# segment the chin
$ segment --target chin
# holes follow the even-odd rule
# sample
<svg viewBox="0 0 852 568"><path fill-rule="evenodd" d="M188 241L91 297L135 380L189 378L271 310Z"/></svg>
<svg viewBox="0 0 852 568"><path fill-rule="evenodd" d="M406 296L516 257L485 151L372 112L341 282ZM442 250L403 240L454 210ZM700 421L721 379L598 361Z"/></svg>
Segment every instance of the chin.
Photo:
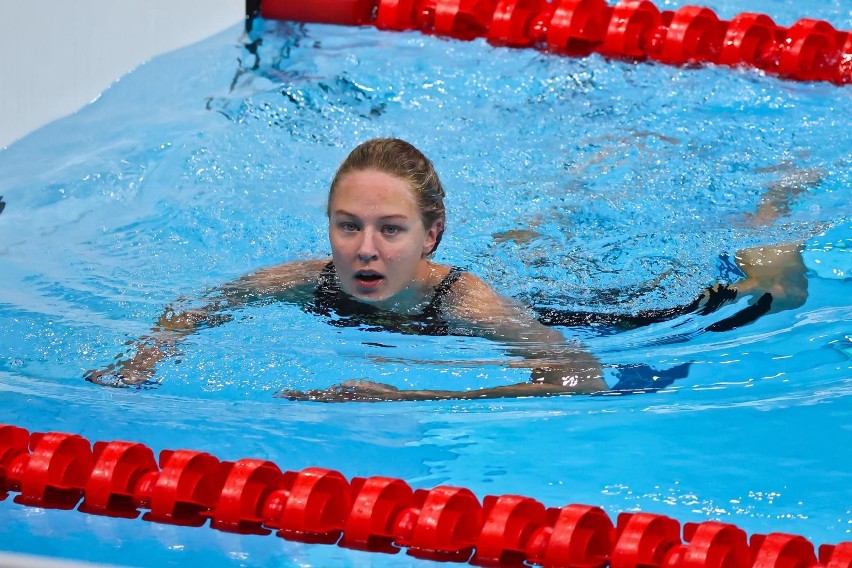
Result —
<svg viewBox="0 0 852 568"><path fill-rule="evenodd" d="M377 290L373 291L364 292L357 289L347 289L343 286L343 291L350 296L360 301L367 303L374 303L383 301L391 297L393 295L385 293L387 292Z"/></svg>
<svg viewBox="0 0 852 568"><path fill-rule="evenodd" d="M393 296L392 294L376 293L370 293L366 294L358 292L351 294L354 298L365 303L377 303L385 301L389 299Z"/></svg>

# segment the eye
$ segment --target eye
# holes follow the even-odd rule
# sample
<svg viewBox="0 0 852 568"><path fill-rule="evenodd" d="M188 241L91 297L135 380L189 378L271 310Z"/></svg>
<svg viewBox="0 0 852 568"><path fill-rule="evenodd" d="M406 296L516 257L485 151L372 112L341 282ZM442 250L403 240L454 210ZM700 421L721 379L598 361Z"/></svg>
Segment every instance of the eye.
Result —
<svg viewBox="0 0 852 568"><path fill-rule="evenodd" d="M402 227L394 225L385 225L382 229L383 233L389 236L393 236L398 234L403 231Z"/></svg>
<svg viewBox="0 0 852 568"><path fill-rule="evenodd" d="M359 230L356 224L348 221L344 221L339 223L338 225L341 230L345 232L353 232Z"/></svg>

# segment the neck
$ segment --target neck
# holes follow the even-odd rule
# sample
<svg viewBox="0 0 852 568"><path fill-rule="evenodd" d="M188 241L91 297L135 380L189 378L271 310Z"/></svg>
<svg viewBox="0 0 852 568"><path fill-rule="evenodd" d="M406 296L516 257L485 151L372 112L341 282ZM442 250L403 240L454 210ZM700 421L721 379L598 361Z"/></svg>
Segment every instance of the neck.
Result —
<svg viewBox="0 0 852 568"><path fill-rule="evenodd" d="M407 314L417 313L423 310L430 302L434 293L434 281L438 273L434 264L424 258L420 264L413 280L404 288L392 296L383 300L373 301L356 300L385 311Z"/></svg>

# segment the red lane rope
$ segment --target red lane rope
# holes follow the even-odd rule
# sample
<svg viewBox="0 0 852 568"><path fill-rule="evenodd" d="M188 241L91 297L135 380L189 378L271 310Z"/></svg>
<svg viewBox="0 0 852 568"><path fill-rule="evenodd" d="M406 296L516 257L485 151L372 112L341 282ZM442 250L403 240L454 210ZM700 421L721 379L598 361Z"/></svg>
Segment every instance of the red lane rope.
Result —
<svg viewBox="0 0 852 568"><path fill-rule="evenodd" d="M782 78L801 81L828 81L840 85L852 83L852 31L838 31L826 21L802 18L788 28L776 25L768 15L743 12L729 21L723 21L709 8L685 6L675 11L660 10L648 0L623 0L611 7L603 0L312 0L260 0L259 14L264 18L349 25L371 25L388 30L419 30L426 33L466 40L482 37L496 45L537 48L568 55L587 55L594 52L610 57L638 60L649 59L672 65L708 63L737 67L751 67Z"/></svg>
<svg viewBox="0 0 852 568"><path fill-rule="evenodd" d="M85 513L132 519L141 515L145 521L199 527L209 521L212 529L245 534L275 534L288 540L332 544L371 552L392 553L404 552L415 557L488 566L520 566L526 563L558 568L852 568L852 542L820 546L818 552L805 537L781 533L750 536L734 525L713 521L681 524L668 516L646 513L620 513L615 524L600 507L576 504L550 509L532 498L515 495L487 496L480 502L469 489L447 486L413 490L404 480L382 477L347 479L337 471L312 466L299 472L283 471L271 461L249 458L226 463L207 453L188 450L162 450L157 461L152 450L143 444L121 441L91 443L79 435L63 433L31 433L16 426L0 425L0 501L15 492L14 503L45 508L77 510Z"/></svg>

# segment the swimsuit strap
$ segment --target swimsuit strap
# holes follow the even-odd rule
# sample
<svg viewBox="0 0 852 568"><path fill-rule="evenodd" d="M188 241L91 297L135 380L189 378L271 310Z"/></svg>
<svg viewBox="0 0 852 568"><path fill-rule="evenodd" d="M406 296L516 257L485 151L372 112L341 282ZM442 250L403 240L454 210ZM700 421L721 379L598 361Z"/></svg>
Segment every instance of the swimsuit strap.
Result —
<svg viewBox="0 0 852 568"><path fill-rule="evenodd" d="M461 276L465 272L461 268L453 266L448 273L442 280L435 289L435 292L430 302L422 312L423 315L429 317L437 317L440 313L444 298L450 293L453 285Z"/></svg>

